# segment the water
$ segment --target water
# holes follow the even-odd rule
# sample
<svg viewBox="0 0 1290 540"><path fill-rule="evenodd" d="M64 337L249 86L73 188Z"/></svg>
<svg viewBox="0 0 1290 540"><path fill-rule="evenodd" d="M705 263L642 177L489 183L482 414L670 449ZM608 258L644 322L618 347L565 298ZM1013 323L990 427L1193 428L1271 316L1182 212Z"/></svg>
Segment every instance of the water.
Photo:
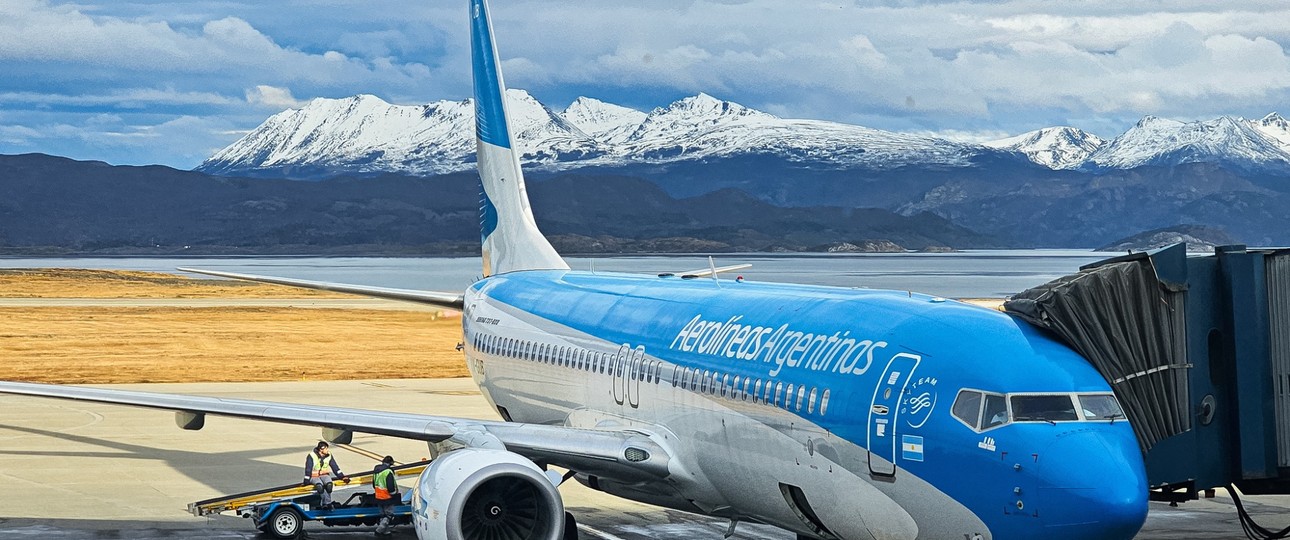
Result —
<svg viewBox="0 0 1290 540"><path fill-rule="evenodd" d="M752 280L915 291L952 298L977 297L1004 297L1077 271L1080 266L1114 255L1080 250L998 250L937 254L716 254L716 266L750 263L753 267L721 276L732 280L737 274ZM37 268L48 267L137 270L176 273L177 265L225 271L401 288L451 291L464 289L481 275L479 258L472 257L383 258L379 257L292 257L270 258L245 257L237 258L0 258L0 268ZM709 267L706 256L663 256L644 255L595 258L567 257L572 269L644 273L681 272Z"/></svg>

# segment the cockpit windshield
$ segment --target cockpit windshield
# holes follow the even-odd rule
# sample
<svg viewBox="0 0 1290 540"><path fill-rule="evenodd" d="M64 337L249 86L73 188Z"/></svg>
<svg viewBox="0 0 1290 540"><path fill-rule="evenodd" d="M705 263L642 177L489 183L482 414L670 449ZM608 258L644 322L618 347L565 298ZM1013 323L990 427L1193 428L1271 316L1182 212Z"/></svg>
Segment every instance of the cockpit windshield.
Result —
<svg viewBox="0 0 1290 540"><path fill-rule="evenodd" d="M1110 394L1098 394L1094 395L1082 395L1078 396L1082 413L1086 420L1112 420L1125 417L1123 412L1114 396Z"/></svg>
<svg viewBox="0 0 1290 540"><path fill-rule="evenodd" d="M1114 421L1119 418L1124 418L1124 414L1113 394L1108 393L1092 394L1068 393L1040 394L999 394L976 390L962 389L951 408L952 415L975 431L986 431L1013 422L1046 422L1050 423L1088 421Z"/></svg>
<svg viewBox="0 0 1290 540"><path fill-rule="evenodd" d="M1047 421L1051 422L1080 420L1080 416L1077 413L1071 396L1064 394L1059 395L1017 395L1011 396L1011 404L1014 420L1021 422L1028 421Z"/></svg>

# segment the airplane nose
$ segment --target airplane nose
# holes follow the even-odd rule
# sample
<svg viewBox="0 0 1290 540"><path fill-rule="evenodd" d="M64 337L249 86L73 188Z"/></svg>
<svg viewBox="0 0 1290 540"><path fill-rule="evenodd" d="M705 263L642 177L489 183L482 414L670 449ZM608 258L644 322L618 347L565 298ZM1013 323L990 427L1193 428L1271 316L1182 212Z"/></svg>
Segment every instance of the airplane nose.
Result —
<svg viewBox="0 0 1290 540"><path fill-rule="evenodd" d="M1109 540L1133 538L1144 524L1148 509L1148 492L1145 468L1139 447L1128 424L1098 426L1063 434L1041 455L1039 495L1044 537L1050 540L1072 538L1095 538Z"/></svg>

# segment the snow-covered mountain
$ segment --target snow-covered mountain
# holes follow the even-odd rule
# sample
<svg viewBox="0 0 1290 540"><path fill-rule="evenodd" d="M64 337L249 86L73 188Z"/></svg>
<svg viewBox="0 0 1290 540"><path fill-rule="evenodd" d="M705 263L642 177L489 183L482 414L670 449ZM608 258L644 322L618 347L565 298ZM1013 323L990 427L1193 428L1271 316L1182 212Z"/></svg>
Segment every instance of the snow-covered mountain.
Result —
<svg viewBox="0 0 1290 540"><path fill-rule="evenodd" d="M1263 118L1254 123L1255 127L1262 133L1267 136L1278 141L1281 145L1282 150L1290 152L1290 122L1276 112L1272 112Z"/></svg>
<svg viewBox="0 0 1290 540"><path fill-rule="evenodd" d="M1274 170L1290 175L1290 122L1274 112L1257 121L1228 117L1187 123L1148 116L1110 142L1073 127L1050 127L976 146L934 137L899 133L827 121L786 119L701 93L647 113L583 96L558 113L520 89L506 92L516 143L526 166L549 170L642 163L657 164L746 155L770 155L789 163L831 169L891 170L906 166L967 167L980 155L1019 155L1051 169L1107 170L1208 161L1247 170ZM319 177L343 173L372 174L384 172L430 175L466 170L474 165L474 101L443 101L417 106L393 105L369 94L342 99L316 99L301 108L279 112L243 138L209 158L197 170L214 174L307 177Z"/></svg>
<svg viewBox="0 0 1290 540"><path fill-rule="evenodd" d="M290 175L294 168L320 174L346 172L412 172L438 174L461 170L467 167L475 151L473 101L440 101L422 106L392 105L374 96L360 95L344 99L315 99L300 109L290 109L274 115L250 133L205 161L197 170L219 174L240 173L259 170L282 171ZM571 156L578 158L603 153L602 144L522 90L508 90L508 107L519 148L536 161L554 162Z"/></svg>
<svg viewBox="0 0 1290 540"><path fill-rule="evenodd" d="M1012 137L983 143L985 146L1022 153L1034 162L1056 170L1077 168L1094 152L1105 144L1104 140L1092 134L1073 127L1061 126L1040 129Z"/></svg>
<svg viewBox="0 0 1290 540"><path fill-rule="evenodd" d="M1244 169L1290 169L1290 155L1285 144L1276 137L1276 133L1290 134L1276 124L1280 116L1268 115L1268 124L1225 116L1206 121L1182 122L1149 116L1145 117L1127 131L1093 153L1083 167L1091 169L1129 169L1145 165L1174 165L1188 163L1218 163Z"/></svg>
<svg viewBox="0 0 1290 540"><path fill-rule="evenodd" d="M604 102L593 98L579 97L560 114L564 119L592 137L610 144L625 139L643 123L648 115L641 111Z"/></svg>
<svg viewBox="0 0 1290 540"><path fill-rule="evenodd" d="M686 98L648 113L582 97L557 114L524 91L512 89L507 91L508 111L524 164L549 169L636 163L661 163L745 154L776 154L790 161L806 161L823 166L886 169L912 164L967 166L973 156L989 149L930 137L889 132L835 122L784 119L704 94ZM322 176L326 174L396 172L416 174L439 174L472 168L474 147L473 100L442 101L422 106L391 105L373 96L364 95L343 99L315 99L302 108L279 112L243 138L209 158L197 170L218 174L276 173L291 176Z"/></svg>

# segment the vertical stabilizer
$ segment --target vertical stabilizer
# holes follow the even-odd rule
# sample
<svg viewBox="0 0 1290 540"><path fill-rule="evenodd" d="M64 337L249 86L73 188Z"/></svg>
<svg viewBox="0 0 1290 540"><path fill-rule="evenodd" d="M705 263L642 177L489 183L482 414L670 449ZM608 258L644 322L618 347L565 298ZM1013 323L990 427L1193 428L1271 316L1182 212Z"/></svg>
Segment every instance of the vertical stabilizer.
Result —
<svg viewBox="0 0 1290 540"><path fill-rule="evenodd" d="M470 0L471 31L477 143L477 165L481 181L481 197L480 204L483 272L484 276L520 270L549 269L569 269L567 265L537 228L530 206L506 111L505 88L494 43L486 0Z"/></svg>

